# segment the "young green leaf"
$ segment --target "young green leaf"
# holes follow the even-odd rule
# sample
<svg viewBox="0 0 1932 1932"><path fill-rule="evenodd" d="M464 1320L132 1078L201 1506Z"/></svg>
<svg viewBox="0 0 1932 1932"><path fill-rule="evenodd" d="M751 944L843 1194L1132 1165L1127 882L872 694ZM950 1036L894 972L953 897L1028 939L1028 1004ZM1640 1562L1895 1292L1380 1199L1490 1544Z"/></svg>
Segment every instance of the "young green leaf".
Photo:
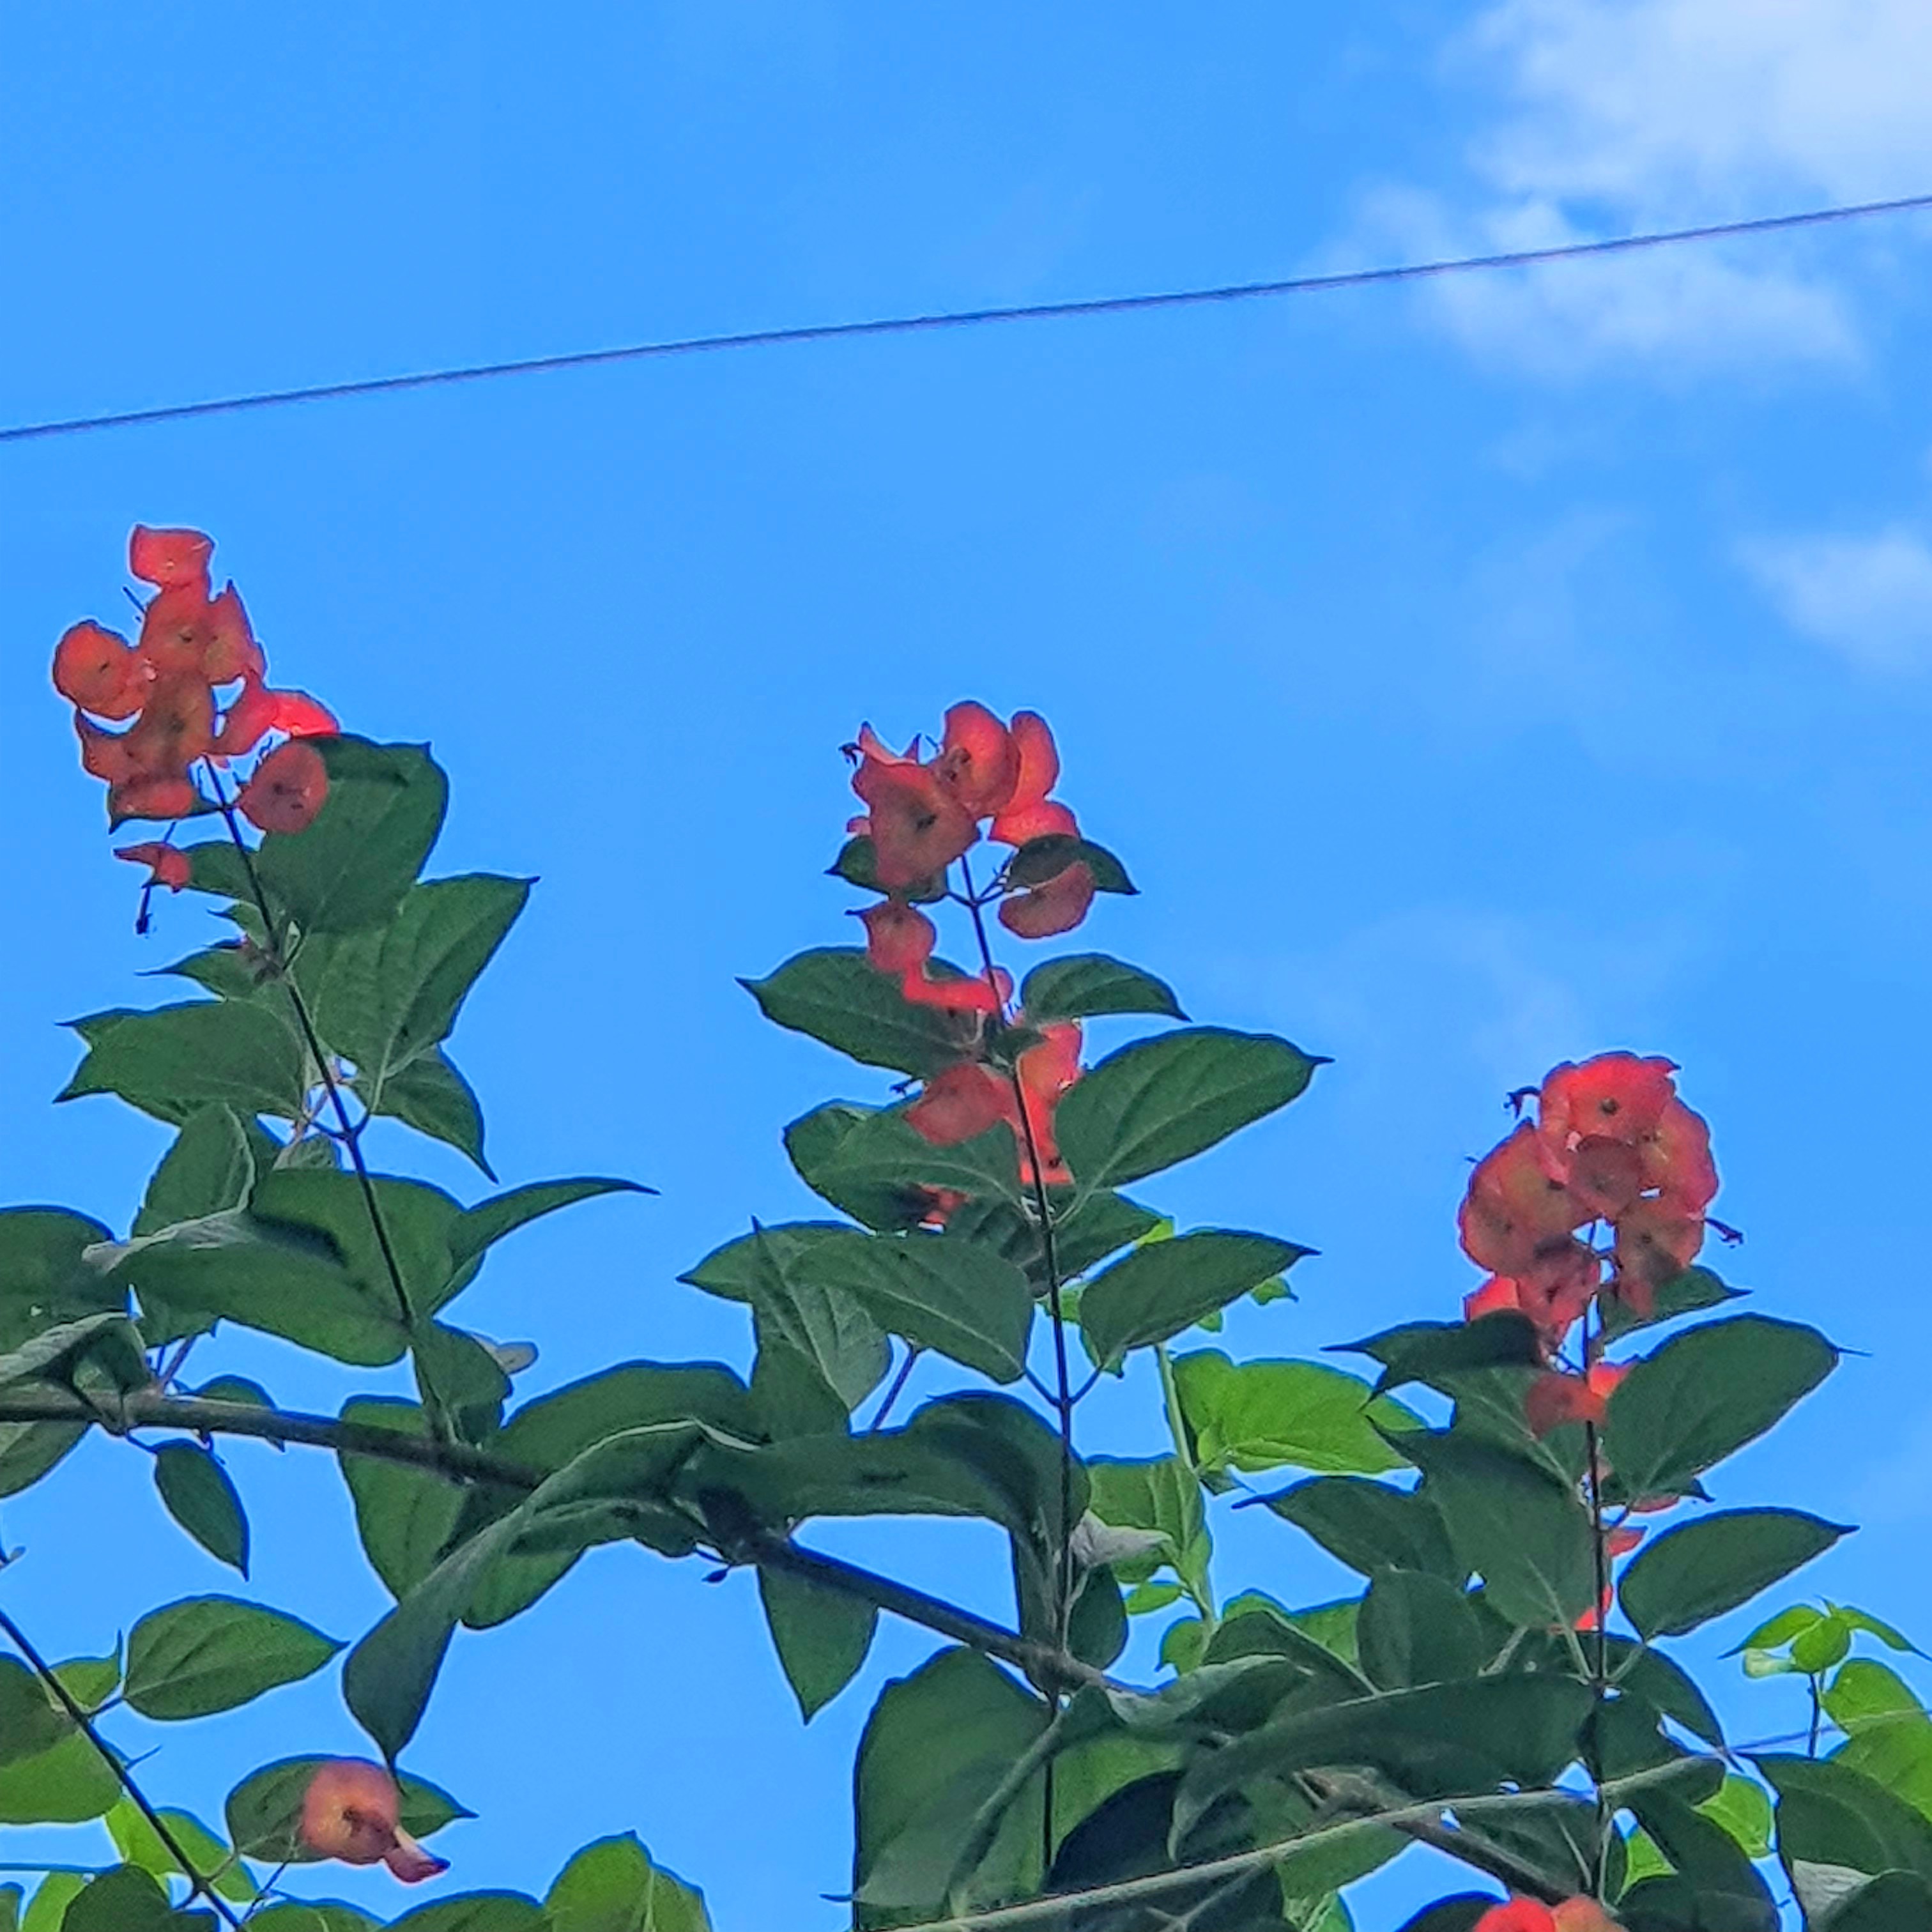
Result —
<svg viewBox="0 0 1932 1932"><path fill-rule="evenodd" d="M162 1502L178 1523L216 1558L248 1576L250 1538L248 1522L238 1492L226 1471L210 1450L197 1444L176 1441L161 1444L154 1453L154 1480Z"/></svg>
<svg viewBox="0 0 1932 1932"><path fill-rule="evenodd" d="M1070 1088L1059 1103L1055 1120L1061 1150L1083 1190L1126 1184L1183 1162L1299 1096L1322 1061L1276 1036L1198 1026L1133 1043L1104 1058Z"/></svg>
<svg viewBox="0 0 1932 1932"><path fill-rule="evenodd" d="M1717 1512L1670 1529L1643 1546L1624 1571L1618 1593L1624 1612L1646 1639L1682 1634L1740 1605L1832 1546L1848 1529L1802 1512L1771 1508Z"/></svg>
<svg viewBox="0 0 1932 1932"><path fill-rule="evenodd" d="M1218 1350L1178 1356L1173 1364L1180 1405L1200 1466L1251 1472L1289 1466L1325 1473L1373 1474L1402 1467L1402 1457L1390 1448L1382 1432L1419 1426L1419 1418L1388 1398L1373 1398L1366 1384L1337 1370L1310 1362L1263 1360L1237 1364Z"/></svg>
<svg viewBox="0 0 1932 1932"><path fill-rule="evenodd" d="M1094 1358L1102 1367L1115 1366L1131 1349L1166 1340L1289 1268L1311 1251L1292 1243L1253 1234L1204 1230L1137 1247L1087 1284L1080 1303L1080 1322Z"/></svg>
<svg viewBox="0 0 1932 1932"><path fill-rule="evenodd" d="M151 1612L138 1621L129 1634L124 1693L128 1704L142 1715L164 1721L186 1719L236 1708L280 1685L301 1680L323 1667L344 1646L307 1624L282 1612L227 1597L208 1596L182 1600Z"/></svg>
<svg viewBox="0 0 1932 1932"><path fill-rule="evenodd" d="M634 1833L595 1841L576 1853L560 1872L544 1901L553 1932L712 1932L701 1894L656 1864Z"/></svg>

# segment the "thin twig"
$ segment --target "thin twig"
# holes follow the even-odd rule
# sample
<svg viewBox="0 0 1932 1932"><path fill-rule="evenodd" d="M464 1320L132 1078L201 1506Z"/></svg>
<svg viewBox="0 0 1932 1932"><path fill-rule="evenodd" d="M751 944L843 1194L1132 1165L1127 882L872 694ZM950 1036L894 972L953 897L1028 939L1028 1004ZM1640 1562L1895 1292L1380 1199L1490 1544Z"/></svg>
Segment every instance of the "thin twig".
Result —
<svg viewBox="0 0 1932 1932"><path fill-rule="evenodd" d="M213 1888L212 1880L202 1875L170 1828L144 1794L127 1766L101 1736L84 1707L75 1699L11 1617L0 1610L0 1628L73 1722L107 1765L124 1792L139 1810L190 1885L189 1902L202 1895L230 1928L238 1928L242 1921Z"/></svg>
<svg viewBox="0 0 1932 1932"><path fill-rule="evenodd" d="M325 1088L355 1174L404 1328L414 1338L418 1325L398 1256L361 1146L361 1124L352 1122L338 1079L278 938L253 853L240 830L234 803L229 798L212 758L203 760L217 805L244 869L250 892L262 922L266 946L296 1017L308 1053ZM424 1410L434 1433L446 1437L452 1433L440 1401L426 1382L424 1384Z"/></svg>
<svg viewBox="0 0 1932 1932"><path fill-rule="evenodd" d="M910 1344L897 1373L874 1414L866 1433L875 1433L883 1428L924 1350L920 1346Z"/></svg>

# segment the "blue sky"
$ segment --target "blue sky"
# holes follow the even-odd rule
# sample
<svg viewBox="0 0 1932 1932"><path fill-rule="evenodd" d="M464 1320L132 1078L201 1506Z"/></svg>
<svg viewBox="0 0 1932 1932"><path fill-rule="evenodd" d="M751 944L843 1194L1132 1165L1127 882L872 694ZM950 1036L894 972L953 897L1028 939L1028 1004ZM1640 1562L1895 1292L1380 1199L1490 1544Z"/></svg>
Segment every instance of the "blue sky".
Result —
<svg viewBox="0 0 1932 1932"><path fill-rule="evenodd" d="M663 1191L610 1200L520 1237L466 1304L477 1327L542 1346L527 1389L620 1357L744 1358L742 1313L674 1278L750 1216L808 1211L777 1142L784 1121L832 1094L876 1097L878 1084L770 1028L733 982L848 935L846 894L820 875L849 806L838 746L869 718L889 737L968 694L1054 720L1066 792L1144 895L1105 904L1084 931L1172 979L1197 1016L1286 1033L1336 1063L1283 1118L1149 1190L1186 1220L1270 1228L1322 1250L1300 1300L1231 1323L1250 1352L1304 1353L1401 1318L1451 1312L1474 1277L1454 1246L1464 1160L1496 1137L1505 1090L1612 1046L1668 1052L1712 1120L1725 1180L1718 1211L1748 1232L1724 1267L1769 1309L1868 1352L1725 1474L1730 1502L1774 1494L1866 1525L1815 1574L1815 1586L1910 1624L1932 1515L1918 1179L1932 1160L1932 218L1403 290L555 375L0 449L13 560L0 661L16 911L0 992L7 1197L68 1202L124 1222L164 1136L92 1100L53 1109L75 1053L56 1022L152 990L134 976L204 941L206 912L165 905L137 942L132 871L108 857L98 790L45 684L54 639L74 618L123 607L122 544L136 520L215 532L278 672L376 737L430 738L455 780L440 867L534 873L543 881L454 1050L484 1097L505 1180L632 1173ZM830 0L527 10L129 7L19 0L0 22L0 416L10 422L624 340L1298 273L1932 188L1918 0L1403 0L1381 9L832 4ZM847 1766L865 1710L916 1635L889 1630L860 1685L800 1727L768 1652L748 1578L707 1588L694 1568L611 1552L530 1616L460 1642L412 1762L484 1815L443 1840L464 1882L542 1886L571 1850L632 1826L702 1886L719 1924L832 1928L847 1865ZM228 1587L160 1514L142 1458L94 1444L6 1510L9 1607L50 1648L106 1648L145 1605ZM382 1604L322 1459L238 1448L231 1466L257 1516L255 1594L352 1636ZM209 1811L257 1763L296 1750L357 1748L331 1679L280 1694L227 1720L152 1733L151 1787ZM1323 1560L1252 1514L1227 1528L1223 1582L1312 1599L1336 1587ZM969 1530L893 1533L918 1576L1002 1610L1004 1557ZM286 1401L329 1407L382 1378L338 1376L259 1341L224 1345ZM1090 1447L1151 1453L1160 1427L1144 1380L1096 1402ZM398 1138L385 1158L468 1191L455 1159ZM1727 1689L1744 1734L1784 1728L1775 1690ZM1378 1882L1374 1914L1430 1894L1407 1862Z"/></svg>

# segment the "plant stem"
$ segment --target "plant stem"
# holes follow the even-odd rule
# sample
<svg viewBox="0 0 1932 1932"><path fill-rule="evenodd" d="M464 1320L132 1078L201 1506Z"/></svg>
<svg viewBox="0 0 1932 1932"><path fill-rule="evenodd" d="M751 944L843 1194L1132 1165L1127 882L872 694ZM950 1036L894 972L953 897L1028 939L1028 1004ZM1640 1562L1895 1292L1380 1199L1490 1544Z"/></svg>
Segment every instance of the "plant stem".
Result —
<svg viewBox="0 0 1932 1932"><path fill-rule="evenodd" d="M242 1923L229 1905L212 1888L212 1880L201 1874L171 1829L142 1791L131 1773L98 1732L89 1714L70 1692L10 1616L0 1610L0 1628L51 1694L110 1768L126 1795L140 1812L191 1887L188 1900L203 1896L231 1928Z"/></svg>
<svg viewBox="0 0 1932 1932"><path fill-rule="evenodd" d="M1586 1481L1592 1540L1594 1617L1590 1660L1590 1678L1593 1699L1591 1720L1592 1748L1589 1766L1594 1790L1598 1838L1593 1889L1600 1902L1607 1903L1610 1841L1614 1827L1614 1809L1607 1799L1602 1782L1602 1723L1609 1689L1606 1600L1609 1594L1609 1560L1602 1499L1599 1432L1594 1420L1586 1424ZM1585 1360L1587 1366L1594 1359L1586 1315Z"/></svg>
<svg viewBox="0 0 1932 1932"><path fill-rule="evenodd" d="M1009 1070L1022 1141L1031 1169L1033 1195L1039 1222L1056 1370L1054 1400L1058 1414L1060 1448L1058 1544L1054 1561L1054 1648L1062 1654L1069 1652L1074 1584L1072 1550L1075 1455L1073 1429L1074 1404L1053 1217L1027 1093L1016 1058ZM987 986L998 998L996 972L980 900L974 886L969 858L962 854L960 862L968 908L979 947ZM1049 1756L1044 1768L1041 1827L1042 1870L1051 1868L1054 1856L1054 1764ZM1001 1019L1007 1018L1001 1001Z"/></svg>
<svg viewBox="0 0 1932 1932"><path fill-rule="evenodd" d="M419 1328L394 1247L360 1144L362 1124L351 1121L340 1085L276 931L252 850L241 832L233 802L230 800L212 760L204 761L217 806L242 866L256 909L261 918L268 954L294 1011L308 1052L326 1090L342 1143L346 1149L404 1327L413 1341ZM424 1381L424 1409L434 1434L446 1438L452 1433L442 1402Z"/></svg>
<svg viewBox="0 0 1932 1932"><path fill-rule="evenodd" d="M1807 1743L1807 1756L1816 1759L1818 1752L1822 1714L1820 1676L1815 1673L1808 1676L1810 1709Z"/></svg>
<svg viewBox="0 0 1932 1932"><path fill-rule="evenodd" d="M868 1434L878 1432L884 1426L906 1385L923 1351L920 1346L908 1344L908 1352L897 1372L866 1431Z"/></svg>

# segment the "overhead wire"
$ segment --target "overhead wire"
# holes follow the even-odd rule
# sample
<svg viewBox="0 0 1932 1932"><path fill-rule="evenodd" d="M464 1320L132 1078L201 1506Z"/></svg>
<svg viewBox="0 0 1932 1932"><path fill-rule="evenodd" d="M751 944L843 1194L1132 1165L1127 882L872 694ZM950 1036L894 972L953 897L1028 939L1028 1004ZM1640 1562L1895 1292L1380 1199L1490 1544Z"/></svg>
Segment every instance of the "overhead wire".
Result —
<svg viewBox="0 0 1932 1932"><path fill-rule="evenodd" d="M1932 209L1932 193L1542 247L1270 280L1091 298L908 314L697 335L271 390L18 424L0 429L0 444L19 443L148 424L644 360L862 338L913 334L1009 323L1102 316L1221 304L1540 266Z"/></svg>

